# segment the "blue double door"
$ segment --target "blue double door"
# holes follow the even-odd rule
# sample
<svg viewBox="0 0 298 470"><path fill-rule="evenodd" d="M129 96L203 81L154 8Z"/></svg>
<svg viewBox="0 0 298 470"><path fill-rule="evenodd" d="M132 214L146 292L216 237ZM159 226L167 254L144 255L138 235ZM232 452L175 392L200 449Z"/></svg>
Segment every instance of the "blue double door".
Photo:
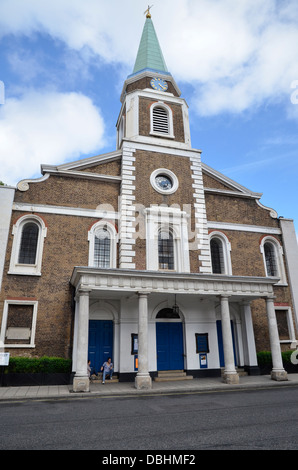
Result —
<svg viewBox="0 0 298 470"><path fill-rule="evenodd" d="M178 322L156 322L156 330L157 352L157 370L161 371L166 370L180 370L184 369L184 359L183 336L183 330L182 323Z"/></svg>
<svg viewBox="0 0 298 470"><path fill-rule="evenodd" d="M113 359L112 355L113 351L113 321L107 320L89 320L89 334L88 355L88 359L90 359L91 363L92 372L98 373L103 363L110 357Z"/></svg>

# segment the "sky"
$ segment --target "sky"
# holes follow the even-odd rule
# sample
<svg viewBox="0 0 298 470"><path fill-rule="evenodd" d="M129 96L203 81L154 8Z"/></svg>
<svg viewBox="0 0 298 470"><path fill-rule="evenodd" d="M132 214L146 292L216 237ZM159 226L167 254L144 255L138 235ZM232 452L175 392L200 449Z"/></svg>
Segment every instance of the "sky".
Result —
<svg viewBox="0 0 298 470"><path fill-rule="evenodd" d="M298 13L298 0L153 0L152 18L168 69L177 83L189 107L192 147L201 150L203 162L249 189L263 194L261 201L264 205L275 209L280 217L293 218L298 232ZM120 96L125 79L132 73L145 20L144 13L149 4L139 0L0 0L0 181L13 186L22 179L41 177L40 164L57 165L116 150L116 122L121 107Z"/></svg>

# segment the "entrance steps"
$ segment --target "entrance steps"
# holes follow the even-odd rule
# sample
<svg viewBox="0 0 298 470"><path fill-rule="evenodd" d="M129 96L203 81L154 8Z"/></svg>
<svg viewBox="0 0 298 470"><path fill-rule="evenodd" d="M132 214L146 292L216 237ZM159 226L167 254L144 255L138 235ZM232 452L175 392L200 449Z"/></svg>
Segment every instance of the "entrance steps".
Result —
<svg viewBox="0 0 298 470"><path fill-rule="evenodd" d="M90 382L95 384L97 383L101 383L102 381L103 374L101 372L97 374L98 375L93 374L90 379L91 379ZM118 377L113 375L112 380L110 380L109 376L106 376L105 383L105 384L112 383L118 383L119 381Z"/></svg>
<svg viewBox="0 0 298 470"><path fill-rule="evenodd" d="M185 374L187 373L182 370L172 370L168 371L158 371L158 376L154 378L154 381L158 382L175 381L188 380L192 380L194 376L187 375Z"/></svg>

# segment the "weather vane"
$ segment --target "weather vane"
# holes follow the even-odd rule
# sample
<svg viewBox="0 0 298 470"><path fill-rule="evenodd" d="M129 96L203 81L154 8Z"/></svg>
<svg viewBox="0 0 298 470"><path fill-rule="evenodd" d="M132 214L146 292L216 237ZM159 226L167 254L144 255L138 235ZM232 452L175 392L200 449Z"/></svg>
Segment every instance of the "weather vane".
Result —
<svg viewBox="0 0 298 470"><path fill-rule="evenodd" d="M154 5L149 6L148 4L148 9L143 13L146 14L146 18L151 18L150 10L153 6Z"/></svg>

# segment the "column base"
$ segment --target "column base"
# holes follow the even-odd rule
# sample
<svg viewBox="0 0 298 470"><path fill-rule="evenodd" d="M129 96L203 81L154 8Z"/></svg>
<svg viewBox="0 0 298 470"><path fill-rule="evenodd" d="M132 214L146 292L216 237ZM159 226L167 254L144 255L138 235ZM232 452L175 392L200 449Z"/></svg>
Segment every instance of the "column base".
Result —
<svg viewBox="0 0 298 470"><path fill-rule="evenodd" d="M135 377L135 388L139 390L144 390L153 388L152 387L152 380L149 374L148 375L142 376L140 375Z"/></svg>
<svg viewBox="0 0 298 470"><path fill-rule="evenodd" d="M89 377L84 377L86 376L80 377L79 376L77 377L75 376L73 380L73 392L89 392L90 390L90 384Z"/></svg>
<svg viewBox="0 0 298 470"><path fill-rule="evenodd" d="M287 373L285 370L272 370L271 373L271 379L277 381L286 381L288 380Z"/></svg>
<svg viewBox="0 0 298 470"><path fill-rule="evenodd" d="M234 373L224 372L223 375L223 382L227 384L239 384L239 377L238 373Z"/></svg>

